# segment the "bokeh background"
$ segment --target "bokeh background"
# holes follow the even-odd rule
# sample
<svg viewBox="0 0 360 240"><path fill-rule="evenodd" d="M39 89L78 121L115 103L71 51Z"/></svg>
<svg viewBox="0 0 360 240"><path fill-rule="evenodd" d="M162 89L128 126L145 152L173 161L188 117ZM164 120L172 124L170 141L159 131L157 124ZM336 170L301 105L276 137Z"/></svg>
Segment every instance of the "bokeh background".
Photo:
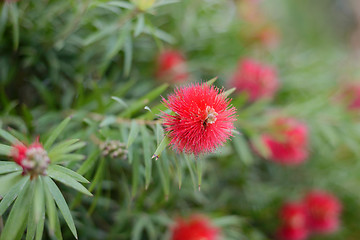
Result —
<svg viewBox="0 0 360 240"><path fill-rule="evenodd" d="M360 82L359 77L360 23L360 2L356 0L262 0L141 0L135 1L81 0L21 0L0 2L0 127L33 139L37 136L46 136L54 125L69 115L74 116L70 126L62 134L62 138L78 138L87 143L86 149L79 152L89 157L84 162L75 161L66 166L85 175L92 183L88 186L94 194L92 198L79 195L65 187L60 186L71 209L81 239L170 239L172 222L178 217L186 217L195 213L207 216L221 230L223 239L276 239L276 231L283 224L279 212L284 203L301 199L310 189L321 189L337 197L342 206L338 230L330 234L313 234L308 239L360 239L360 205L360 135L359 114ZM276 70L279 87L271 98L252 101L241 91L235 91L230 95L237 110L236 132L231 141L214 153L204 155L200 171L196 158L166 150L158 161L148 162L164 134L158 115L165 109L161 103L161 96L166 97L174 87L194 82L203 82L218 76L215 86L232 88L231 81L241 59L253 59ZM266 130L273 116L288 116L303 122L308 128L307 150L308 156L301 164L289 166L269 160L254 149L264 147L258 140ZM180 67L161 67L158 56L167 49L174 49L181 54ZM112 157L103 153L103 144L111 140L120 142L121 156ZM70 231L61 218L63 239L73 239ZM180 73L186 73L181 82L173 79ZM43 239L57 239L46 232ZM201 192L197 188L201 177Z"/></svg>

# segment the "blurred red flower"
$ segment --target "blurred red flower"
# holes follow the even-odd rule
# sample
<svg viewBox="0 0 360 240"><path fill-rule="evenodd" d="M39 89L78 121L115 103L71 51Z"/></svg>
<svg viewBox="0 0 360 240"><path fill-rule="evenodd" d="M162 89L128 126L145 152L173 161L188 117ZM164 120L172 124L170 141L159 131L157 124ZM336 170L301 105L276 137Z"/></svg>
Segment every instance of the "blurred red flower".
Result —
<svg viewBox="0 0 360 240"><path fill-rule="evenodd" d="M182 219L178 219L175 224L172 228L172 235L171 239L174 240L215 240L219 239L219 235L220 231L217 227L212 226L209 220L205 217L197 215L193 215L187 220Z"/></svg>
<svg viewBox="0 0 360 240"><path fill-rule="evenodd" d="M304 200L304 203L308 211L308 223L310 230L319 233L331 233L337 230L339 226L339 217L341 210L342 206L338 199L334 196L324 191L317 190L312 192L308 193Z"/></svg>
<svg viewBox="0 0 360 240"><path fill-rule="evenodd" d="M281 225L277 232L277 238L283 240L303 240L307 238L308 234L306 219L306 210L303 204L294 202L290 202L283 205L280 211L280 215Z"/></svg>
<svg viewBox="0 0 360 240"><path fill-rule="evenodd" d="M237 89L237 92L245 92L249 97L249 101L255 101L261 99L271 99L275 94L279 86L278 78L276 70L272 66L265 65L252 59L242 59L238 64L238 66L230 81L231 85Z"/></svg>
<svg viewBox="0 0 360 240"><path fill-rule="evenodd" d="M303 162L307 158L308 154L307 146L308 140L308 129L306 125L293 118L289 118L279 117L274 120L271 125L268 133L263 134L261 137L263 144L268 148L269 152L269 156L267 156L270 160L286 165L295 165Z"/></svg>
<svg viewBox="0 0 360 240"><path fill-rule="evenodd" d="M218 146L223 144L232 134L234 127L233 123L237 118L234 116L236 109L230 105L230 100L223 96L222 91L213 86L209 86L206 82L201 84L191 84L187 86L175 89L173 94L169 95L168 100L163 99L164 104L175 114L168 114L164 113L163 117L165 129L170 139L170 145L176 150L180 152L192 153L196 155L201 153L214 151Z"/></svg>
<svg viewBox="0 0 360 240"><path fill-rule="evenodd" d="M156 77L162 81L172 83L182 83L187 81L189 77L189 74L187 68L185 59L180 51L176 50L166 50L162 52L161 52L157 58L157 62Z"/></svg>

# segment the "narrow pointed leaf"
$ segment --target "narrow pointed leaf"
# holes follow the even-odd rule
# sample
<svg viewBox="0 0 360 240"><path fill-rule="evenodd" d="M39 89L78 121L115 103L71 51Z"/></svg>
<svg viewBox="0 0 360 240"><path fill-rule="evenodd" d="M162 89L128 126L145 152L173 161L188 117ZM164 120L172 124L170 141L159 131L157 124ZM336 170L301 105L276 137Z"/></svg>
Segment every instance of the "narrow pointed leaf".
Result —
<svg viewBox="0 0 360 240"><path fill-rule="evenodd" d="M29 177L24 177L17 183L16 183L4 197L1 201L0 204L0 216L4 214L5 212L16 198L20 192L22 192L24 188L28 182L29 181Z"/></svg>
<svg viewBox="0 0 360 240"><path fill-rule="evenodd" d="M78 170L77 173L81 175L83 175L89 171L94 165L98 158L99 154L99 150L97 149L93 151L88 158L81 166Z"/></svg>
<svg viewBox="0 0 360 240"><path fill-rule="evenodd" d="M1 164L0 167L0 174L4 174L17 171L21 171L22 169L22 167L17 164L13 162L8 162L5 164Z"/></svg>
<svg viewBox="0 0 360 240"><path fill-rule="evenodd" d="M165 135L162 141L161 141L152 157L153 159L154 157L156 161L160 156L163 151L169 144L170 143L170 139L166 136Z"/></svg>
<svg viewBox="0 0 360 240"><path fill-rule="evenodd" d="M0 129L0 137L1 137L7 141L12 144L16 143L20 143L20 141L15 137L6 131L2 129Z"/></svg>
<svg viewBox="0 0 360 240"><path fill-rule="evenodd" d="M23 177L21 174L21 172L15 172L0 176L0 196L3 196L8 193L9 190L23 178Z"/></svg>
<svg viewBox="0 0 360 240"><path fill-rule="evenodd" d="M68 117L62 121L51 133L50 135L45 142L44 147L45 149L49 149L51 145L55 142L56 139L59 135L64 129L67 125L71 119L72 118Z"/></svg>
<svg viewBox="0 0 360 240"><path fill-rule="evenodd" d="M53 165L48 168L53 170L61 172L71 177L77 181L80 182L85 183L89 183L89 181L81 175L76 172L72 171L72 170L62 166L58 165Z"/></svg>
<svg viewBox="0 0 360 240"><path fill-rule="evenodd" d="M31 202L32 190L31 184L27 184L25 188L20 193L13 206L0 237L0 240L12 240L17 239L19 232L23 232L22 226L24 226L24 222L26 221L28 215Z"/></svg>
<svg viewBox="0 0 360 240"><path fill-rule="evenodd" d="M2 144L0 144L0 155L3 156L10 156L11 154L11 150L12 148L10 146Z"/></svg>
<svg viewBox="0 0 360 240"><path fill-rule="evenodd" d="M70 187L74 188L74 189L83 193L87 195L92 196L92 195L85 187L70 176L58 170L53 168L49 168L48 171L48 175L52 178Z"/></svg>
<svg viewBox="0 0 360 240"><path fill-rule="evenodd" d="M130 147L135 140L139 132L139 126L134 119L131 124L131 126L128 140L127 145L128 149Z"/></svg>
<svg viewBox="0 0 360 240"><path fill-rule="evenodd" d="M52 196L60 210L65 220L65 221L69 227L75 238L78 239L77 233L73 219L71 215L71 213L67 204L61 192L53 180L49 177L45 177L44 180Z"/></svg>
<svg viewBox="0 0 360 240"><path fill-rule="evenodd" d="M54 156L58 154L60 154L66 152L67 148L72 145L80 141L78 140L80 139L69 139L71 140L66 140L59 143L58 143L52 147L50 151L48 151L48 153L49 157Z"/></svg>
<svg viewBox="0 0 360 240"><path fill-rule="evenodd" d="M145 125L143 125L141 126L142 138L142 142L144 159L145 167L145 188L147 189L148 185L149 186L151 178L152 167L151 152L150 140L150 136L147 129Z"/></svg>
<svg viewBox="0 0 360 240"><path fill-rule="evenodd" d="M128 117L132 116L135 112L139 111L139 110L144 108L144 106L148 105L150 102L158 97L167 89L169 85L167 84L162 84L162 85L156 88L149 93L147 94L143 97L131 104L128 109L121 114L122 117Z"/></svg>
<svg viewBox="0 0 360 240"><path fill-rule="evenodd" d="M218 78L219 77L215 77L207 81L207 84L210 86L214 84Z"/></svg>
<svg viewBox="0 0 360 240"><path fill-rule="evenodd" d="M223 96L226 97L230 96L236 89L237 88L232 88L222 93Z"/></svg>

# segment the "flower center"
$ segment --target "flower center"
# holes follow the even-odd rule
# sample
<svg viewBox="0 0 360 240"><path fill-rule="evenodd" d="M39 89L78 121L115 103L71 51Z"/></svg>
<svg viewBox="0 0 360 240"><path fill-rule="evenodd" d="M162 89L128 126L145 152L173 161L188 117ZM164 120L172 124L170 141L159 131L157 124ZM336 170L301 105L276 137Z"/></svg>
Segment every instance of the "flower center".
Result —
<svg viewBox="0 0 360 240"><path fill-rule="evenodd" d="M26 158L24 158L21 164L24 170L24 173L30 173L31 177L35 177L38 175L47 175L46 171L50 162L50 160L48 156L46 151L41 147L30 147L26 152Z"/></svg>
<svg viewBox="0 0 360 240"><path fill-rule="evenodd" d="M218 113L216 112L215 111L212 107L208 106L206 108L206 116L205 123L208 124L212 124L216 122Z"/></svg>

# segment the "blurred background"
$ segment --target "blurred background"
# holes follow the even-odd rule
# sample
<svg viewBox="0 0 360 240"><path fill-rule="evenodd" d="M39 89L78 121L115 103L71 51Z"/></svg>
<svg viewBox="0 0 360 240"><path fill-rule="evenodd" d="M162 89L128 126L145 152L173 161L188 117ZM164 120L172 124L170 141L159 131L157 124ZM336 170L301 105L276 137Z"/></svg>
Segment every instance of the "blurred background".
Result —
<svg viewBox="0 0 360 240"><path fill-rule="evenodd" d="M67 116L73 115L71 126L63 134L63 138L78 138L88 143L83 152L90 160L70 163L67 167L84 174L91 183L90 189L94 194L93 198L78 195L74 192L60 186L71 209L81 239L174 239L171 230L176 218L200 214L207 216L220 231L223 239L294 239L360 239L360 147L360 126L359 122L360 88L359 54L360 50L360 1L356 0L153 0L134 0L130 1L110 0L1 0L0 5L0 126L33 139L37 136L46 136L51 128ZM238 88L230 96L237 111L236 132L231 141L214 153L205 156L200 171L195 158L167 150L157 162L147 163L162 138L163 130L158 118L165 109L161 102L161 96L166 97L176 87L195 82L204 82L217 76L218 80L214 84L225 89ZM333 208L324 203L320 204L323 220L335 218L337 222L333 228L296 238L297 225L287 223L291 217L281 215L282 206L288 202L299 202L315 188L333 195L342 207L341 213L327 214ZM305 155L294 165L291 157L276 161L276 149L264 140L265 135L282 143L282 125L272 119L284 118L294 119L305 126L307 133L285 133ZM105 155L101 145L114 139L125 152L120 156ZM63 239L72 239L70 231L61 218ZM293 149L287 146L279 152L289 154ZM131 135L134 126L139 126L139 134ZM46 232L43 239L57 239ZM287 226L290 234L281 234ZM196 190L201 181L201 191Z"/></svg>

